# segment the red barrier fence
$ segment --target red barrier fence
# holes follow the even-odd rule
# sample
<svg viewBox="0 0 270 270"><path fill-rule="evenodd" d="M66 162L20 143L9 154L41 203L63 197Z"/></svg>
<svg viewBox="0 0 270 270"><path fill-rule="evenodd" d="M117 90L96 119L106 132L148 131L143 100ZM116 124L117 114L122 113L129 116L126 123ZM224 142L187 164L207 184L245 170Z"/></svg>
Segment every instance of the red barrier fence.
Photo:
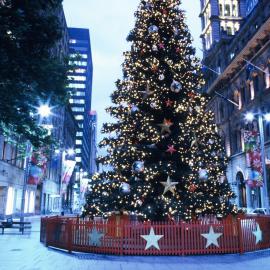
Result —
<svg viewBox="0 0 270 270"><path fill-rule="evenodd" d="M201 254L240 253L270 248L270 216L259 216L247 217L229 218L224 220L206 219L189 222L147 222L143 223L137 222L97 222L80 220L79 218L47 217L41 219L41 230L40 241L44 243L48 246L64 249L70 252L74 251L120 255L178 255Z"/></svg>

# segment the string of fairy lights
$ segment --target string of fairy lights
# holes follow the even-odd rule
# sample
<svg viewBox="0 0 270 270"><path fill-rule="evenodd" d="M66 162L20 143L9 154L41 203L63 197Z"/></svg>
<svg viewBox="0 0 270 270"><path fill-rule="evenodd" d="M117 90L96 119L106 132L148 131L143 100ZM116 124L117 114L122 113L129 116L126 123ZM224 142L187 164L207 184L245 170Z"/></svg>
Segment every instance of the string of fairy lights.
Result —
<svg viewBox="0 0 270 270"><path fill-rule="evenodd" d="M116 82L116 89L112 96L113 105L107 108L107 112L116 119L116 122L103 124L102 132L109 135L100 142L100 147L106 148L108 155L99 158L99 162L109 169L95 175L91 181L83 214L93 216L110 216L116 212L125 212L129 214L134 214L145 220L158 220L177 217L187 220L206 214L215 214L220 218L236 211L236 207L230 204L230 200L234 195L225 179L226 158L218 132L213 120L213 113L205 111L208 99L197 92L204 83L199 62L195 55L195 51L192 45L192 39L185 21L185 13L180 9L180 0L146 0L141 2L135 15L136 19L135 27L130 33L127 40L131 42L131 50L124 53L123 74L123 79Z"/></svg>

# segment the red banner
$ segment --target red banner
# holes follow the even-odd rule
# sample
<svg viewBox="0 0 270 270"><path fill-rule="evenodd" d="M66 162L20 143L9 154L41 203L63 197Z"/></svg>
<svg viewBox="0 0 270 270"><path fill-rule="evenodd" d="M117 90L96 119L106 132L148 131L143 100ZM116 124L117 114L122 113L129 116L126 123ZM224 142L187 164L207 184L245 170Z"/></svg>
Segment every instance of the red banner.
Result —
<svg viewBox="0 0 270 270"><path fill-rule="evenodd" d="M29 185L36 185L40 183L45 175L47 167L47 159L46 154L42 151L36 151L38 152L33 152L30 163L29 173L28 182Z"/></svg>
<svg viewBox="0 0 270 270"><path fill-rule="evenodd" d="M244 131L244 138L246 157L246 161L247 165L250 169L247 181L247 184L251 187L259 187L263 186L263 181L262 172L263 174L262 161L260 147L261 147L260 143L260 139L259 132L255 131Z"/></svg>

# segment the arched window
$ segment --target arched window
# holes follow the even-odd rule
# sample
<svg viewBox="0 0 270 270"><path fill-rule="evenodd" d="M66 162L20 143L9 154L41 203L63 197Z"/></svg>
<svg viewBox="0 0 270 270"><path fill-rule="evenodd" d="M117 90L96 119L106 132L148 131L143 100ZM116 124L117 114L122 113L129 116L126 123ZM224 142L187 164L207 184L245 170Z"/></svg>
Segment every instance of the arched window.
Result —
<svg viewBox="0 0 270 270"><path fill-rule="evenodd" d="M238 172L236 176L236 180L238 188L239 205L239 207L247 207L247 201L246 186L242 172Z"/></svg>

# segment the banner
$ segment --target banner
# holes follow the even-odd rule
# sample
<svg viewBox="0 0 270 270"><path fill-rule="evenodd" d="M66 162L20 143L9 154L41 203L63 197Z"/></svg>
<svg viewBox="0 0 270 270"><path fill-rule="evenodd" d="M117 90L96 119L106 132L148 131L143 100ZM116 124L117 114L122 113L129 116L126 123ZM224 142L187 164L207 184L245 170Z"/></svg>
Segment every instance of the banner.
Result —
<svg viewBox="0 0 270 270"><path fill-rule="evenodd" d="M30 163L29 171L28 184L31 185L36 185L40 183L45 175L47 167L47 157L45 153L41 150L37 152L33 152Z"/></svg>
<svg viewBox="0 0 270 270"><path fill-rule="evenodd" d="M263 186L263 173L262 162L261 153L260 149L261 149L259 132L255 131L244 131L244 139L246 158L246 163L248 168L249 166L249 172L248 176L247 183L250 187L259 187Z"/></svg>
<svg viewBox="0 0 270 270"><path fill-rule="evenodd" d="M70 179L72 176L76 163L76 161L72 160L67 160L63 159L62 169L61 184L61 194L62 194L66 193L67 187L69 183Z"/></svg>
<svg viewBox="0 0 270 270"><path fill-rule="evenodd" d="M89 184L90 179L85 178L81 178L80 181L80 191L83 196L86 192L88 187L88 182Z"/></svg>

